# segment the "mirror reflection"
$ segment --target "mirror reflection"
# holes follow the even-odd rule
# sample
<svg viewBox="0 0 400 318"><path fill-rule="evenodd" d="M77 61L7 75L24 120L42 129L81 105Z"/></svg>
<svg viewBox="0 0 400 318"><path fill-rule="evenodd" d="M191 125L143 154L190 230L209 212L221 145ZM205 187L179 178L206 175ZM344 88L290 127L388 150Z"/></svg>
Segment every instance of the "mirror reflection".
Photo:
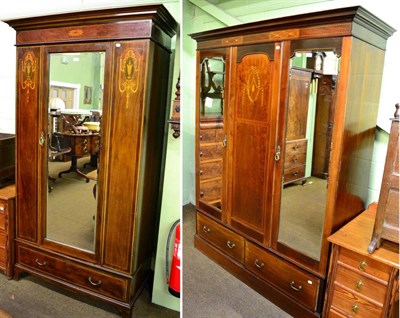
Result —
<svg viewBox="0 0 400 318"><path fill-rule="evenodd" d="M222 153L225 138L224 131L223 107L224 99L225 63L224 57L219 56L207 57L201 60L200 98L199 141L200 147L199 151L200 201L220 211L222 207L221 199L223 158Z"/></svg>
<svg viewBox="0 0 400 318"><path fill-rule="evenodd" d="M312 52L297 52L290 62L289 87L286 122L286 132L283 169L283 186L281 194L281 205L278 241L283 244L315 260L319 260L326 204L327 185L329 166L329 161L335 105L335 88L339 69L340 59L331 51L314 51Z"/></svg>
<svg viewBox="0 0 400 318"><path fill-rule="evenodd" d="M98 174L101 131L101 124L103 97L105 52L80 52L78 53L52 53L49 58L50 68L49 86L48 139L48 181L46 239L76 248L93 252L95 248L97 208L97 178Z"/></svg>

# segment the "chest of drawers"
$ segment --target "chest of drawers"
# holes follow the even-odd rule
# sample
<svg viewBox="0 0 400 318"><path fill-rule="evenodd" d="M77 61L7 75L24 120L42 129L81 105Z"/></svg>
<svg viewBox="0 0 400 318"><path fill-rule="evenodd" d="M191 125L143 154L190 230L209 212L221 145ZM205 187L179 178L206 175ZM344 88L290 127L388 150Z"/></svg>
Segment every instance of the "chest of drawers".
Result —
<svg viewBox="0 0 400 318"><path fill-rule="evenodd" d="M13 274L14 236L14 221L15 189L15 185L11 185L4 188L0 189L0 270L4 271L5 275L9 278L11 278Z"/></svg>
<svg viewBox="0 0 400 318"><path fill-rule="evenodd" d="M325 297L324 317L398 317L398 284L399 262L398 245L386 241L383 246L373 254L368 254L368 246L374 223L376 211L376 202L364 212L329 238L327 239L333 243L331 263L329 272L328 285Z"/></svg>

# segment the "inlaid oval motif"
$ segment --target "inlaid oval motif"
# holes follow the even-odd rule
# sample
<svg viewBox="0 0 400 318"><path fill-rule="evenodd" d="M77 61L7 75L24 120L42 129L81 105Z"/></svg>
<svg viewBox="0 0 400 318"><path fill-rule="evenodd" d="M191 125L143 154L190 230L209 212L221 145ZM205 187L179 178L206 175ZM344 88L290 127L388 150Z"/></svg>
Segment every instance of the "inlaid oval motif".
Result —
<svg viewBox="0 0 400 318"><path fill-rule="evenodd" d="M252 103L256 102L259 96L261 87L260 80L260 71L256 66L252 66L249 71L249 73L245 87L246 93L248 98Z"/></svg>
<svg viewBox="0 0 400 318"><path fill-rule="evenodd" d="M74 37L78 37L83 35L83 30L81 29L73 29L69 31L68 34L70 36Z"/></svg>

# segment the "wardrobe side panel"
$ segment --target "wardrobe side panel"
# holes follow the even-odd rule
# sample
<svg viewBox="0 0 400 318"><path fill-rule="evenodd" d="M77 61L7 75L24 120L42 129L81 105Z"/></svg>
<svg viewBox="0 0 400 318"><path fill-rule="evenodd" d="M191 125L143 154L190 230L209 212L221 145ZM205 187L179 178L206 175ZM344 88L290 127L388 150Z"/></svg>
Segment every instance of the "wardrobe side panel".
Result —
<svg viewBox="0 0 400 318"><path fill-rule="evenodd" d="M353 37L352 41L351 56L348 78L347 94L343 132L342 150L335 213L334 226L333 231L350 220L359 213L364 210L368 194L369 178L374 141L381 86L384 58L385 51Z"/></svg>

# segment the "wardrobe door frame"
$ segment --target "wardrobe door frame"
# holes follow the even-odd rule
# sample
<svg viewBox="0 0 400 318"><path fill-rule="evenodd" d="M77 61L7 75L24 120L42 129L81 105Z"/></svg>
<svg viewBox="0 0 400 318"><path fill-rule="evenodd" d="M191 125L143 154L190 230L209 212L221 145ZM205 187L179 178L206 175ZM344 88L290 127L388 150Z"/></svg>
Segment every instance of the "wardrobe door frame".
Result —
<svg viewBox="0 0 400 318"><path fill-rule="evenodd" d="M41 71L41 88L40 92L41 100L39 104L39 135L42 131L46 137L48 134L48 112L50 81L49 75L50 67L50 54L54 53L73 52L105 52L105 64L104 77L102 129L102 139L100 142L100 158L104 158L100 162L100 173L98 178L97 191L97 210L96 225L95 248L94 252L87 251L57 242L46 239L47 213L47 195L48 191L47 170L47 137L45 142L45 146L39 148L39 159L38 164L39 168L38 193L38 244L49 250L60 252L67 255L92 262L99 263L101 257L100 253L102 249L101 242L101 234L103 230L104 201L105 189L103 182L106 171L106 161L108 150L109 138L108 127L109 117L111 113L109 100L110 96L110 76L113 62L112 59L112 47L110 42L96 42L94 43L74 43L54 45L43 45L41 52L41 58L42 62Z"/></svg>

